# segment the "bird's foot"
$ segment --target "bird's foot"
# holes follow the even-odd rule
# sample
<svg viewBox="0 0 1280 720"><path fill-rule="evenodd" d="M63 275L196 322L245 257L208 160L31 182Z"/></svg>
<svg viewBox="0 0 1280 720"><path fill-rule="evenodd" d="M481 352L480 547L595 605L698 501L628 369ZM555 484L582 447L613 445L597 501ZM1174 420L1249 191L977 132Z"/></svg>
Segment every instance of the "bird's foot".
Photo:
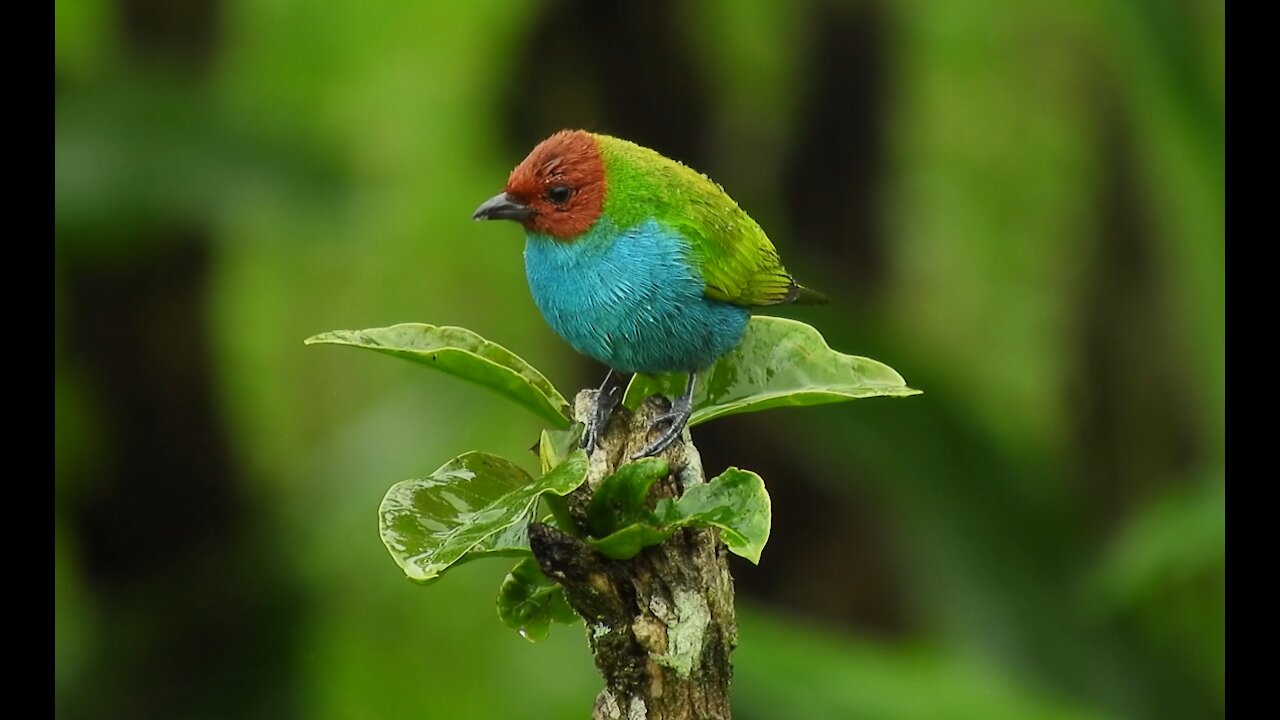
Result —
<svg viewBox="0 0 1280 720"><path fill-rule="evenodd" d="M632 460L655 455L667 449L677 440L685 427L691 414L691 408L689 404L683 404L678 401L670 411L664 412L653 419L647 428L651 431L664 425L668 426L659 437L632 456Z"/></svg>
<svg viewBox="0 0 1280 720"><path fill-rule="evenodd" d="M696 377L696 373L691 373L687 385L686 391L677 399L669 410L657 416L649 423L648 430L653 430L665 424L666 428L659 437L631 457L634 460L658 454L672 445L679 437L687 424L692 412L692 398Z"/></svg>
<svg viewBox="0 0 1280 720"><path fill-rule="evenodd" d="M610 370L599 388L594 401L591 414L579 445L589 453L593 452L601 439L613 411L621 400L631 375Z"/></svg>

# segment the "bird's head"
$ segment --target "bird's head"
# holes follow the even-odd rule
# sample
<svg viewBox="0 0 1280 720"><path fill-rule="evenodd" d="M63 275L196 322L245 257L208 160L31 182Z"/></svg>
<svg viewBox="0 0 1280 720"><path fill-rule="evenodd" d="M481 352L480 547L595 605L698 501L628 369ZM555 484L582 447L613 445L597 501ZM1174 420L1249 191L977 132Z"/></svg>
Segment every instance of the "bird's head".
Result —
<svg viewBox="0 0 1280 720"><path fill-rule="evenodd" d="M511 171L504 191L483 203L473 214L474 220L505 219L519 221L528 231L546 234L564 241L572 240L588 230L602 213L606 186L604 168L597 142L591 134L580 130L558 132L537 145L524 160Z"/></svg>

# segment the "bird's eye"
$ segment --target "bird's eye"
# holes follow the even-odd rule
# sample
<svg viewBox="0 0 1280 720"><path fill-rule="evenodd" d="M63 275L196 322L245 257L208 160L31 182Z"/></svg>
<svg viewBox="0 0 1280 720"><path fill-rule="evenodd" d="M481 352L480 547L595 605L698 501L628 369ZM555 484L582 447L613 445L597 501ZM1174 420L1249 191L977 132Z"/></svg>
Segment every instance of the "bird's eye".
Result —
<svg viewBox="0 0 1280 720"><path fill-rule="evenodd" d="M572 193L571 188L565 185L556 185L548 190L546 196L551 202L558 205L567 202Z"/></svg>

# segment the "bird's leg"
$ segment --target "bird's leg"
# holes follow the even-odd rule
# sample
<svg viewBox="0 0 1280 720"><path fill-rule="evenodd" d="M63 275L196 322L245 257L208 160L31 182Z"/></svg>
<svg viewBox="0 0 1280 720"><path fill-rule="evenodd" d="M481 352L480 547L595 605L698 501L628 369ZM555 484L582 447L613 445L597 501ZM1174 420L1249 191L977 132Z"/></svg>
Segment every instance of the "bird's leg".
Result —
<svg viewBox="0 0 1280 720"><path fill-rule="evenodd" d="M668 448L680 435L688 421L692 410L692 400L697 373L690 372L686 390L673 404L670 410L655 417L650 424L650 430L664 423L669 423L667 427L659 437L639 452L632 456L632 460L657 454Z"/></svg>
<svg viewBox="0 0 1280 720"><path fill-rule="evenodd" d="M589 453L593 451L603 435L606 426L613 411L621 400L631 375L610 369L599 388L588 424L581 440L581 447L586 449Z"/></svg>

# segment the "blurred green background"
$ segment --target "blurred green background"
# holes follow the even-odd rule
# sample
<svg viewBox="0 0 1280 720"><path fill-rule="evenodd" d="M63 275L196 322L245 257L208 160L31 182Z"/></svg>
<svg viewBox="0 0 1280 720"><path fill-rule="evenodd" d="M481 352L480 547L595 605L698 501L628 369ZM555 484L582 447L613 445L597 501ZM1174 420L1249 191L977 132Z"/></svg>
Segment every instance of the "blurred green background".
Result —
<svg viewBox="0 0 1280 720"><path fill-rule="evenodd" d="M926 395L731 417L694 431L710 474L732 464L759 471L773 493L774 530L760 567L736 563L742 629L733 690L737 718L1212 718L1224 715L1224 4L1197 0L1090 0L593 2L204 0L55 0L56 219L55 690L59 718L585 718L599 686L580 627L560 627L535 647L498 623L492 599L509 562L474 562L429 589L407 583L378 540L375 511L387 487L478 448L533 466L538 420L494 395L397 360L301 344L316 332L416 321L467 326L529 358L567 394L598 382L603 370L573 353L543 323L525 288L518 228L471 223L470 214L540 138L568 126L633 138L712 175L767 229L796 277L832 296L831 306L790 313L820 328L835 348L888 362Z"/></svg>

